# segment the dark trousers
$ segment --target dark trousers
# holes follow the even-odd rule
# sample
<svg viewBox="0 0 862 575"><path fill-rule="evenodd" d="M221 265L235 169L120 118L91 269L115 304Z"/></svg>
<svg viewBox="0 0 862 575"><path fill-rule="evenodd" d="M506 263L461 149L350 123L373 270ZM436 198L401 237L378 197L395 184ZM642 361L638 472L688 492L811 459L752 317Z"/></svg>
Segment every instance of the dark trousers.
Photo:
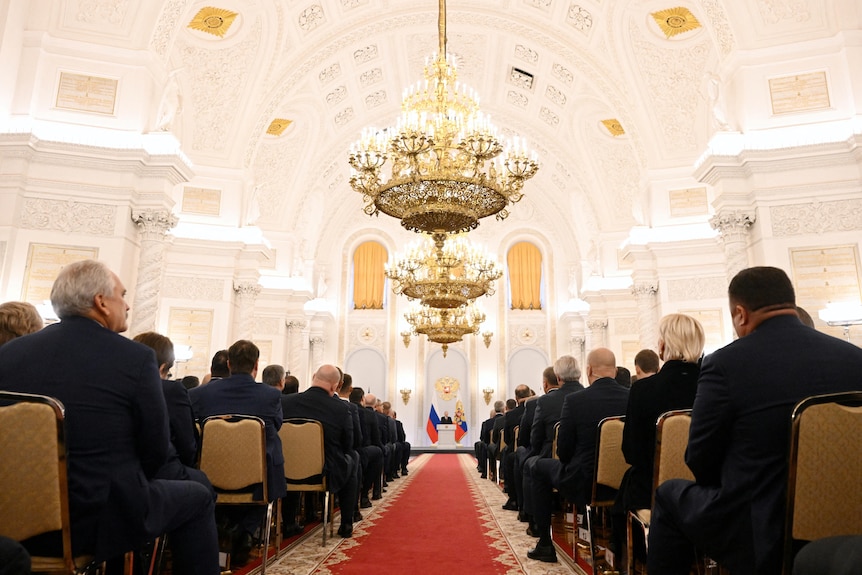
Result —
<svg viewBox="0 0 862 575"><path fill-rule="evenodd" d="M483 476L487 475L488 465L488 454L487 445L482 442L478 442L478 445L476 446L478 465L480 471Z"/></svg>
<svg viewBox="0 0 862 575"><path fill-rule="evenodd" d="M362 465L362 482L360 496L367 497L369 491L375 484L375 480L379 485L383 464L383 451L379 446L369 445L360 449L360 457Z"/></svg>
<svg viewBox="0 0 862 575"><path fill-rule="evenodd" d="M522 473L522 493L524 501L523 504L523 511L531 515L535 513L534 507L533 494L534 492L532 482L533 468L538 460L540 459L539 456L534 455L527 457L523 464Z"/></svg>
<svg viewBox="0 0 862 575"><path fill-rule="evenodd" d="M542 458L536 460L530 468L532 473L531 478L531 488L532 514L536 525L539 529L540 536L545 539L543 543L549 542L552 513L553 489L559 487L559 476L562 466L559 460L550 458Z"/></svg>
<svg viewBox="0 0 862 575"><path fill-rule="evenodd" d="M509 497L514 499L517 503L520 511L524 511L523 480L523 469L525 461L529 455L529 450L522 446L517 449L513 454L512 461L513 465L512 472L512 481L508 484L514 488L514 493L509 490Z"/></svg>
<svg viewBox="0 0 862 575"><path fill-rule="evenodd" d="M400 463L402 471L406 471L409 461L412 447L410 443L405 441L406 442L402 442L401 462Z"/></svg>
<svg viewBox="0 0 862 575"><path fill-rule="evenodd" d="M0 536L0 575L29 575L31 572L31 561L30 556L24 547L18 542L12 539Z"/></svg>

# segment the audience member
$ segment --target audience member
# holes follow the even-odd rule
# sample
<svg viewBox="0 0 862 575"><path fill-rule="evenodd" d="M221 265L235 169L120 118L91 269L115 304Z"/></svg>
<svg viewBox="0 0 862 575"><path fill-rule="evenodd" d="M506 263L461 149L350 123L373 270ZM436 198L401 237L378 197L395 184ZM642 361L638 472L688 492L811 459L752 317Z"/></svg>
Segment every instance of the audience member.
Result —
<svg viewBox="0 0 862 575"><path fill-rule="evenodd" d="M185 389L187 390L191 389L200 385L200 380L197 376L191 375L187 375L182 378L181 382Z"/></svg>
<svg viewBox="0 0 862 575"><path fill-rule="evenodd" d="M214 379L220 379L229 377L231 374L228 365L228 350L220 350L216 352L212 358L210 371L202 380L201 385L205 385Z"/></svg>
<svg viewBox="0 0 862 575"><path fill-rule="evenodd" d="M625 387L630 388L632 383L632 377L630 371L626 367L622 366L617 366L616 371L614 378L618 384L622 385Z"/></svg>
<svg viewBox="0 0 862 575"><path fill-rule="evenodd" d="M371 507L370 500L378 500L382 498L381 491L381 486L383 466L383 451L376 419L372 411L365 409L363 403L365 394L363 389L359 387L352 387L351 380L350 402L358 407L358 413L362 430L362 443L360 451L360 459L362 466L362 483L360 487L360 507Z"/></svg>
<svg viewBox="0 0 862 575"><path fill-rule="evenodd" d="M790 415L794 405L807 396L858 389L862 362L862 348L806 327L798 318L793 287L785 272L773 267L755 267L740 271L731 281L728 292L732 322L739 338L703 359L693 410L686 461L697 481L670 480L657 489L649 536L648 569L649 573L688 574L696 547L732 572L770 574L780 572L784 526Z"/></svg>
<svg viewBox="0 0 862 575"><path fill-rule="evenodd" d="M13 539L4 536L0 536L0 575L31 575L31 558L25 547Z"/></svg>
<svg viewBox="0 0 862 575"><path fill-rule="evenodd" d="M659 371L660 359L657 353L650 349L643 349L638 352L634 358L635 372L632 383L636 380L640 380L653 375Z"/></svg>
<svg viewBox="0 0 862 575"><path fill-rule="evenodd" d="M336 388L336 392L332 397L337 401L342 401L348 408L353 428L353 444L351 449L348 453L354 462L356 482L354 489L356 495L353 521L358 522L363 518L360 509L360 494L363 481L360 451L362 447L363 433L357 406L349 402L349 391L352 387L352 378L349 374L345 374L340 367L336 367L339 373L339 382ZM366 500L361 503L364 503L369 507L371 506L370 500ZM347 393L342 394L345 387L345 381L347 381Z"/></svg>
<svg viewBox="0 0 862 575"><path fill-rule="evenodd" d="M495 422L498 417L502 417L505 406L505 401L498 400L494 402L494 407L489 418L482 423L480 430L480 439L477 445L475 446L479 472L482 479L487 478L489 463L489 447L491 443L491 433Z"/></svg>
<svg viewBox="0 0 862 575"><path fill-rule="evenodd" d="M281 365L275 364L270 364L265 367L262 373L261 379L263 383L282 391L284 387L286 374L285 370Z"/></svg>
<svg viewBox="0 0 862 575"><path fill-rule="evenodd" d="M408 475L408 467L412 446L407 440L406 435L402 422L397 419L397 413L393 410L390 414L395 421L397 430L397 440L400 445L400 460L397 465L400 466L400 475Z"/></svg>
<svg viewBox="0 0 862 575"><path fill-rule="evenodd" d="M379 424L379 417L374 408L376 401L376 397L372 394L364 394L363 392L359 406L365 406L365 423L362 425L367 426L367 431L363 436L371 438L370 444L379 447L381 454L380 473L372 474L372 501L382 499L382 492L386 491L383 485L383 477L384 455L387 447L384 443L380 425Z"/></svg>
<svg viewBox="0 0 862 575"><path fill-rule="evenodd" d="M285 414L285 418L300 417L313 419L322 422L324 429L324 446L328 489L338 494L341 510L351 510L355 508L357 495L356 491L357 473L355 462L350 453L353 447L353 424L349 409L344 402L333 401L332 396L337 389L340 381L339 371L335 366L324 364L314 373L310 387L305 392L290 395ZM353 513L343 511L338 532L341 537L348 538L352 536L353 528Z"/></svg>
<svg viewBox="0 0 862 575"><path fill-rule="evenodd" d="M575 505L579 513L584 511L584 506L590 503L595 463L598 424L603 419L624 414L628 400L629 390L614 379L617 371L615 355L608 348L597 348L588 353L586 373L589 384L586 389L566 395L560 412L557 446L558 459L542 458L535 463L532 473L533 496L532 501L535 525L539 539L535 547L528 552L529 558L547 562L557 562L556 554L551 538L552 488L556 487L564 497ZM597 497L606 499L614 494L599 494Z"/></svg>
<svg viewBox="0 0 862 575"><path fill-rule="evenodd" d="M531 427L530 445L532 454L524 463L522 474L522 484L525 514L531 519L535 512L532 498L535 492L532 483L533 468L539 460L553 457L552 450L556 424L559 420L564 400L569 394L582 391L584 387L580 382L581 371L576 359L568 354L557 359L554 364L555 386L547 390L545 395L538 399ZM527 533L539 537L539 529L531 520Z"/></svg>
<svg viewBox="0 0 862 575"><path fill-rule="evenodd" d="M43 328L43 321L36 308L28 302L12 301L0 304L0 346L15 338L35 332Z"/></svg>
<svg viewBox="0 0 862 575"><path fill-rule="evenodd" d="M178 381L168 379L175 360L173 344L170 339L156 332L143 332L132 339L154 350L158 367L168 413L171 445L167 462L155 476L162 479L189 479L200 482L208 488L213 489L204 472L196 469L199 437L197 435L194 416L186 388Z"/></svg>
<svg viewBox="0 0 862 575"><path fill-rule="evenodd" d="M29 336L13 340L0 348L0 389L48 395L58 398L65 406L71 537L74 555L92 554L100 561L137 548L167 531L172 548L173 570L178 573L215 575L219 573L217 538L212 494L201 483L153 478L167 459L170 444L168 416L153 350L118 335L126 330L129 307L125 301L125 289L120 279L99 261L85 260L65 265L51 289L51 302L61 321Z"/></svg>
<svg viewBox="0 0 862 575"><path fill-rule="evenodd" d="M802 323L807 326L812 328L816 328L814 321L811 315L803 308L799 306L796 306L796 311L799 318Z"/></svg>
<svg viewBox="0 0 862 575"><path fill-rule="evenodd" d="M284 395L288 395L299 392L299 379L292 375L285 375L285 384L282 392Z"/></svg>
<svg viewBox="0 0 862 575"><path fill-rule="evenodd" d="M492 427L490 435L490 442L488 446L489 474L491 481L496 481L501 478L497 478L497 460L501 460L501 452L505 422L505 413L515 408L518 405L514 399L510 398L505 401L504 406L503 417L496 418Z"/></svg>
<svg viewBox="0 0 862 575"><path fill-rule="evenodd" d="M189 395L194 413L197 419L203 423L206 418L217 415L234 414L260 417L265 423L268 497L270 501L282 498L286 492L284 465L281 442L278 432L282 425L281 393L268 385L259 385L254 381L258 368L259 350L255 344L247 340L239 340L229 347L227 363L231 376L223 378L214 378L207 384L190 390ZM254 534L264 518L265 509L259 506L238 509L229 515L234 537L232 562L238 565L246 562L250 551L254 544ZM255 498L263 499L262 487L255 488Z"/></svg>
<svg viewBox="0 0 862 575"><path fill-rule="evenodd" d="M518 520L524 522L529 522L529 518L524 508L525 498L523 489L524 465L533 454L531 443L532 424L539 396L532 396L525 403L525 410L520 422L518 448L515 453L514 464L514 476L510 486L515 488L515 497L519 508ZM550 390L558 388L558 382L552 365L542 371L542 391L547 394Z"/></svg>
<svg viewBox="0 0 862 575"><path fill-rule="evenodd" d="M504 489L508 496L507 500L502 509L518 511L518 507L513 484L515 461L514 451L515 447L515 429L519 424L525 410L525 402L532 394L532 390L526 385L517 385L515 391L516 407L506 412L504 418L503 437L506 445L501 460L501 466L504 470L502 474L506 480Z"/></svg>

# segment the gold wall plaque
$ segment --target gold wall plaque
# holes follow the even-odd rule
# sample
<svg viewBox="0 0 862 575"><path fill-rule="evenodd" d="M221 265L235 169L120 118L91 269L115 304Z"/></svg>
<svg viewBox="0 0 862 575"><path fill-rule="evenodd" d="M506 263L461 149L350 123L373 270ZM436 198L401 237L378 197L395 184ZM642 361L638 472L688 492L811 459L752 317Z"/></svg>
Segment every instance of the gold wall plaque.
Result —
<svg viewBox="0 0 862 575"><path fill-rule="evenodd" d="M60 245L30 244L24 276L21 300L36 304L40 304L50 299L50 293L54 282L61 269L71 263L88 259L97 259L99 249L94 247L64 246Z"/></svg>
<svg viewBox="0 0 862 575"><path fill-rule="evenodd" d="M213 320L213 310L209 309L175 308L171 307L169 312L168 327L168 336L175 345L190 345L193 355L189 361L176 363L172 371L175 378L180 379L187 375L194 375L202 379L209 371L212 356L211 347L211 339Z"/></svg>
<svg viewBox="0 0 862 575"><path fill-rule="evenodd" d="M212 216L218 216L220 213L221 190L187 186L183 190L182 207L181 209L182 213Z"/></svg>
<svg viewBox="0 0 862 575"><path fill-rule="evenodd" d="M830 108L829 88L825 71L809 73L769 79L769 87L773 114L778 115L796 112L825 109Z"/></svg>
<svg viewBox="0 0 862 575"><path fill-rule="evenodd" d="M705 187L693 188L669 190L669 199L670 215L673 217L679 217L703 215L708 214L707 192Z"/></svg>
<svg viewBox="0 0 862 575"><path fill-rule="evenodd" d="M189 28L211 34L223 38L234 21L238 14L229 10L212 7L203 7L198 12L188 25Z"/></svg>
<svg viewBox="0 0 862 575"><path fill-rule="evenodd" d="M697 19L687 8L681 7L668 8L651 14L662 31L669 40L671 37L702 27Z"/></svg>
<svg viewBox="0 0 862 575"><path fill-rule="evenodd" d="M292 124L292 120L276 118L271 123L268 128L266 133L275 136L279 136Z"/></svg>
<svg viewBox="0 0 862 575"><path fill-rule="evenodd" d="M857 248L854 244L810 249L791 249L790 254L792 269L792 277L796 293L797 304L804 308L816 321L818 311L826 307L829 303L848 302L862 302L862 289L860 289L860 269Z"/></svg>
<svg viewBox="0 0 862 575"><path fill-rule="evenodd" d="M624 135L625 131L622 126L620 122L616 119L607 119L605 120L601 120L601 122L606 128L611 135L615 137L617 136Z"/></svg>
<svg viewBox="0 0 862 575"><path fill-rule="evenodd" d="M115 104L118 86L118 80L114 79L91 76L67 72L61 72L57 90L56 107L70 110L109 115L114 115Z"/></svg>

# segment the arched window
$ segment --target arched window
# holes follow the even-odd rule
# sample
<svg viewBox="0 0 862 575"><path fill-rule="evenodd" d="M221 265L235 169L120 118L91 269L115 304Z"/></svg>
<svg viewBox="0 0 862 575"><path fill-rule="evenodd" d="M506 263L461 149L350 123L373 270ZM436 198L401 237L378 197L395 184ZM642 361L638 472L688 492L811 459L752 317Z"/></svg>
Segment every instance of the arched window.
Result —
<svg viewBox="0 0 862 575"><path fill-rule="evenodd" d="M385 280L384 267L388 257L387 248L375 241L367 241L356 248L353 257L353 295L354 309L383 309Z"/></svg>
<svg viewBox="0 0 862 575"><path fill-rule="evenodd" d="M507 256L510 300L511 309L530 310L542 310L541 294L542 274L542 257L538 248L530 242L519 242L510 249Z"/></svg>

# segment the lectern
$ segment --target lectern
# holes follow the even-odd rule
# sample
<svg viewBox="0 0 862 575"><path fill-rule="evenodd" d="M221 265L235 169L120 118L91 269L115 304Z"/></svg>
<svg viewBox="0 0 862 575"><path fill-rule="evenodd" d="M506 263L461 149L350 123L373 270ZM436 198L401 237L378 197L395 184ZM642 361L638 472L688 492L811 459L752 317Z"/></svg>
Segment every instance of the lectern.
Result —
<svg viewBox="0 0 862 575"><path fill-rule="evenodd" d="M455 439L455 433L456 425L452 424L437 424L438 439L437 448L456 448Z"/></svg>

